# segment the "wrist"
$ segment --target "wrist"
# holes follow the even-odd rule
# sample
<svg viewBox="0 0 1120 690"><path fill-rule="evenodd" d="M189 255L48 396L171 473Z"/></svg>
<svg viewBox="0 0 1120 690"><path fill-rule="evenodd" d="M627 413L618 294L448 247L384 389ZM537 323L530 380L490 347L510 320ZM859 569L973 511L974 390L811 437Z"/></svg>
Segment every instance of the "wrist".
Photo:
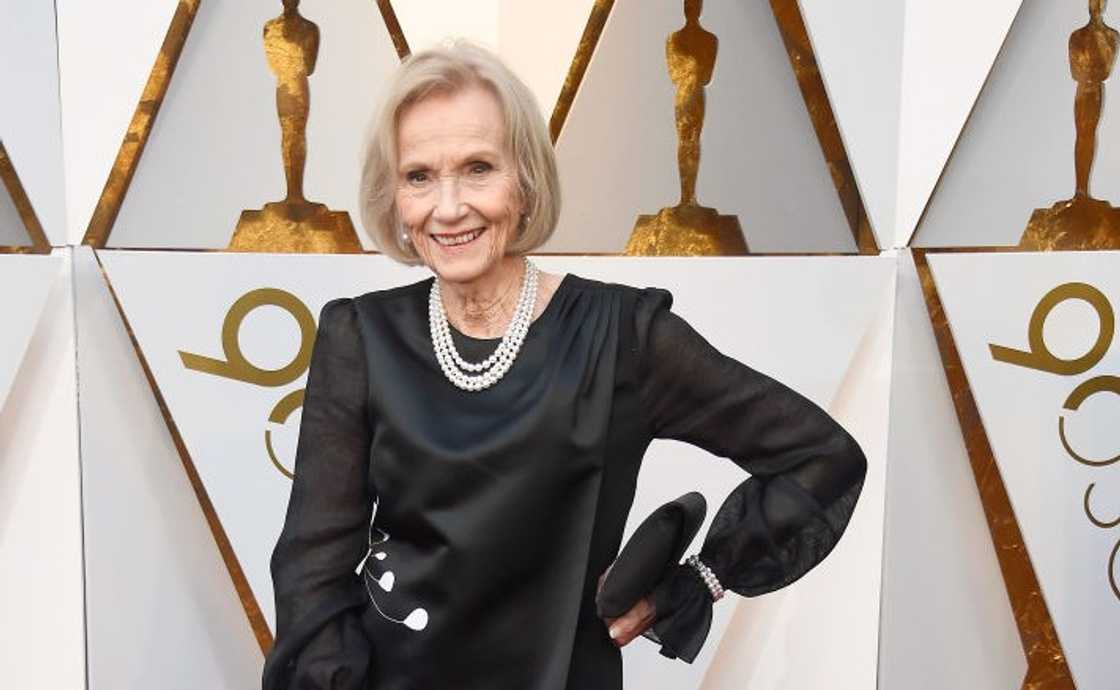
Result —
<svg viewBox="0 0 1120 690"><path fill-rule="evenodd" d="M712 569L701 560L698 554L693 554L686 559L685 563L690 566L695 574L706 587L713 601L719 601L724 595L725 591Z"/></svg>

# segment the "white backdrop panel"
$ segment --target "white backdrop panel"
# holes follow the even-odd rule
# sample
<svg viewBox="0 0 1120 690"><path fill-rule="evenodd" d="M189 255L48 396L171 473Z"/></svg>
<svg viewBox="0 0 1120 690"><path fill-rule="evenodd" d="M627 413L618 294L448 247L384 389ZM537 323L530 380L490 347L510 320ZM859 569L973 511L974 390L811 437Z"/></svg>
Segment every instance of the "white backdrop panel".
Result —
<svg viewBox="0 0 1120 690"><path fill-rule="evenodd" d="M0 293L17 318L0 329L0 367L19 366L20 356L12 358L4 342L15 336L31 339L11 387L7 405L0 410L0 612L0 674L6 687L34 690L84 689L85 673L81 503L78 446L74 321L69 251L61 248L53 257L0 257ZM13 269L13 261L27 261L38 270L31 274ZM23 318L24 305L15 303L16 297L34 307L34 320Z"/></svg>
<svg viewBox="0 0 1120 690"><path fill-rule="evenodd" d="M913 259L907 251L900 255L891 396L889 465L887 481L879 687L887 689L938 690L945 688L982 688L986 690L1019 690L1026 670L1026 662L944 372Z"/></svg>
<svg viewBox="0 0 1120 690"><path fill-rule="evenodd" d="M860 0L838 3L827 0L801 0L800 4L820 68L880 248L906 245L997 53L1021 0L990 0L986 2L910 0L902 1Z"/></svg>
<svg viewBox="0 0 1120 690"><path fill-rule="evenodd" d="M990 246L1018 244L1033 210L1074 196L1074 104L1076 85L1070 74L1068 43L1070 34L1088 21L1087 3L1024 0L981 94L929 203L915 239L915 246ZM1093 195L1120 204L1120 114L1107 95L1098 131L1096 159L1090 183ZM1120 27L1120 3L1110 3L1105 12L1106 23Z"/></svg>
<svg viewBox="0 0 1120 690"><path fill-rule="evenodd" d="M315 314L328 299L418 280L426 275L423 269L405 269L377 256L260 256L107 251L99 254L254 592L269 621L273 617L268 558L280 529L290 484L269 462L262 440L264 430L270 427L280 461L289 466L298 432L298 412L284 425L267 423L268 412L283 395L303 385L303 377L279 388L266 388L184 369L179 350L220 358L221 323L231 303L251 290L267 286L292 292ZM892 259L806 259L696 260L588 259L541 257L542 267L641 285L651 283L674 290L677 309L717 346L736 357L791 384L822 405L830 404L891 283L894 265ZM742 477L741 469L682 444L656 443L647 456L633 515L638 520L660 503L681 493L680 469L687 462L691 486L707 493L715 506ZM298 332L293 320L276 307L263 307L246 317L239 340L247 358L258 366L276 368L289 361L297 350ZM656 653L648 644L627 649L629 687L697 688L732 609L724 606L718 610L711 642L696 665L653 663ZM874 537L872 549L860 548L849 566L820 579L830 587L873 587L876 601L880 540ZM882 497L872 492L860 509L870 534L881 529ZM867 650L877 644L874 634L841 642ZM874 632L877 610L861 611ZM797 614L803 622L823 614L801 610ZM838 657L836 673L850 673ZM701 286L694 278L699 272L708 279ZM853 533L845 542L860 542Z"/></svg>
<svg viewBox="0 0 1120 690"><path fill-rule="evenodd" d="M79 244L86 230L178 2L174 0L103 0L93 3L82 0L56 0L60 97L62 108L62 132L65 142L66 232L52 240L56 243ZM41 5L49 3L23 3Z"/></svg>
<svg viewBox="0 0 1120 690"><path fill-rule="evenodd" d="M827 90L878 245L885 248L891 246L897 204L899 113L902 70L904 1L880 2L872 0L839 3L826 0L801 0L800 4L821 74Z"/></svg>
<svg viewBox="0 0 1120 690"><path fill-rule="evenodd" d="M895 299L892 280L879 294L873 320L866 326L858 347L827 409L854 435L868 457L868 471L859 504L841 544L825 562L794 586L766 596L739 601L715 658L704 679L703 690L738 690L747 682L751 688L766 690L830 687L858 689L876 687L883 517L890 383L892 326ZM845 596L837 597L838 582Z"/></svg>
<svg viewBox="0 0 1120 690"><path fill-rule="evenodd" d="M697 187L698 201L738 217L753 252L848 252L856 248L768 3L707 3L700 22L720 40L713 81L706 89L707 109ZM566 208L554 237L544 248L552 252L619 252L625 246L639 214L651 214L680 200L674 119L674 90L665 61L665 40L684 25L682 3L677 0L617 0L556 146Z"/></svg>
<svg viewBox="0 0 1120 690"><path fill-rule="evenodd" d="M1093 467L1074 461L1059 439L1058 418L1065 418L1065 430L1073 450L1089 458L1114 458L1120 446L1115 420L1120 407L1116 375L1120 370L1120 349L1112 343L1115 333L1105 332L1109 346L1089 370L1077 374L1061 375L994 359L991 344L1026 351L1028 324L1041 298L1065 283L1086 283L1102 293L1114 310L1120 299L1120 252L970 255L931 255L930 263L963 364L1054 623L1078 687L1087 690L1112 688L1120 671L1120 658L1114 652L1120 642L1120 592L1115 591L1120 572L1114 557L1120 529L1093 526L1084 508L1089 484L1096 484L1088 505L1099 521L1114 521L1120 492L1120 474L1115 464ZM1095 310L1078 298L1057 303L1045 320L1042 332L1046 347L1058 357L1071 360L1088 352L1102 328ZM1111 395L1091 395L1077 411L1062 408L1074 388L1098 376L1112 376Z"/></svg>
<svg viewBox="0 0 1120 690"><path fill-rule="evenodd" d="M479 42L492 49L500 50L499 25L499 0L477 0L468 5L454 0L399 0L392 5L412 52L417 52L447 39L462 37ZM535 4L532 0L524 4Z"/></svg>
<svg viewBox="0 0 1120 690"><path fill-rule="evenodd" d="M76 248L74 262L80 401L88 671L89 690L145 688L192 690L199 688L247 688L259 686L262 656L228 574L91 248Z"/></svg>
<svg viewBox="0 0 1120 690"><path fill-rule="evenodd" d="M55 245L65 244L65 202L63 190L63 158L60 113L55 8L52 2L27 2L19 0L0 0L0 95L0 136L45 232ZM0 200L0 224L4 221L3 204ZM0 244L4 244L4 230L0 227ZM7 195L0 184L0 198ZM25 235L18 244L26 244Z"/></svg>
<svg viewBox="0 0 1120 690"><path fill-rule="evenodd" d="M899 166L898 193L894 233L891 238L897 247L907 245L989 72L1022 0L987 0L980 2L965 0L908 0L905 4L905 24L898 149ZM878 29L877 22L861 28L865 35ZM858 117L870 110L862 103Z"/></svg>
<svg viewBox="0 0 1120 690"><path fill-rule="evenodd" d="M5 318L4 327L0 329L0 411L4 410L6 397L42 313L50 288L57 281L62 261L56 256L0 255L0 293L3 297Z"/></svg>
<svg viewBox="0 0 1120 690"><path fill-rule="evenodd" d="M563 2L548 0L477 0L467 3L456 0L398 0L393 7L412 51L416 52L446 39L462 37L479 42L494 50L507 61L535 94L546 121L551 115L595 0L567 0Z"/></svg>

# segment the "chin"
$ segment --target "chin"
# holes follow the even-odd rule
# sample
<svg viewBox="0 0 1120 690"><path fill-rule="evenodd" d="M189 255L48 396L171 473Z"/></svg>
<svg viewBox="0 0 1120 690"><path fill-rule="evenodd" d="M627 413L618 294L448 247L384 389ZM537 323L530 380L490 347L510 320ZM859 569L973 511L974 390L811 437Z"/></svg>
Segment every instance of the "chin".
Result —
<svg viewBox="0 0 1120 690"><path fill-rule="evenodd" d="M480 261L466 261L459 260L439 262L431 267L434 273L444 281L452 283L472 283L497 267L497 263L488 263Z"/></svg>

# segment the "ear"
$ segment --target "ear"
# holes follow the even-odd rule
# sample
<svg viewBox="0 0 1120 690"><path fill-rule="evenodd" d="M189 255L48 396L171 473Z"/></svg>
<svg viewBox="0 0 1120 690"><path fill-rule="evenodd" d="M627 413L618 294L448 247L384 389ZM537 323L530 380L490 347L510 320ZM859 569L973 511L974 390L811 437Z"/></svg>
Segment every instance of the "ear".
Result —
<svg viewBox="0 0 1120 690"><path fill-rule="evenodd" d="M517 233L518 237L523 236L526 231L531 220L531 216L524 208L520 214L517 229Z"/></svg>

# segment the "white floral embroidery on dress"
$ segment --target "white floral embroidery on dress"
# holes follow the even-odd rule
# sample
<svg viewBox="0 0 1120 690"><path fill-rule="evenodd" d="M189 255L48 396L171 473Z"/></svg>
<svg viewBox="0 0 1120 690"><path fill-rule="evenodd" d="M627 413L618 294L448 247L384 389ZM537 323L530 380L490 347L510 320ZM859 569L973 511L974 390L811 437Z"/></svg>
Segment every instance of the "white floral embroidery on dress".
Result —
<svg viewBox="0 0 1120 690"><path fill-rule="evenodd" d="M380 548L390 540L390 535L373 524L376 517L378 503L375 501L368 534L368 549L362 565L363 579L369 598L375 609L383 618L391 622L402 625L414 631L423 630L428 625L429 615L425 608L416 607L401 620L387 614L378 603L369 582L374 581L385 593L391 592L395 583L395 573L391 570L385 569L379 574L373 572L370 567L372 563L379 563L384 561L388 558L388 554ZM374 535L374 530L380 535L375 542Z"/></svg>

